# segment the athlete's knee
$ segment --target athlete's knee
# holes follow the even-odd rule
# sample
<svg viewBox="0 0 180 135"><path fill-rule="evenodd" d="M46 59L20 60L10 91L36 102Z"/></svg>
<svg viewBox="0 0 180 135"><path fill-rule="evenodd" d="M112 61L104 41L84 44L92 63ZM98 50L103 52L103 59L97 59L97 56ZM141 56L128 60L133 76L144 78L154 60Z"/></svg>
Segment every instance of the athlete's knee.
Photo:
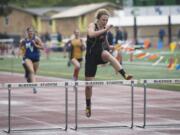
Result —
<svg viewBox="0 0 180 135"><path fill-rule="evenodd" d="M31 74L35 74L35 71L31 69L28 69L28 72Z"/></svg>
<svg viewBox="0 0 180 135"><path fill-rule="evenodd" d="M76 70L80 70L80 65L76 65L75 68Z"/></svg>
<svg viewBox="0 0 180 135"><path fill-rule="evenodd" d="M92 86L86 86L86 91L91 91L92 90Z"/></svg>
<svg viewBox="0 0 180 135"><path fill-rule="evenodd" d="M101 57L105 60L108 60L110 57L110 53L106 51L103 51L101 56L103 56Z"/></svg>

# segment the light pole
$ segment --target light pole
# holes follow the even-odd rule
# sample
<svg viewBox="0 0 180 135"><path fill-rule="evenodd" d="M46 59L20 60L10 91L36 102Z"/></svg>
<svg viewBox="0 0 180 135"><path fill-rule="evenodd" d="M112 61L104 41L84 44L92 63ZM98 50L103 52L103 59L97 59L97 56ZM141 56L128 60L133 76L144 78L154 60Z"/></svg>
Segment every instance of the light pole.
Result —
<svg viewBox="0 0 180 135"><path fill-rule="evenodd" d="M137 38L137 17L136 19L137 14L135 9L134 8L133 12L134 26L133 25L134 35L134 39L135 45L138 43ZM133 0L133 7L135 7L137 3L136 4L136 0Z"/></svg>
<svg viewBox="0 0 180 135"><path fill-rule="evenodd" d="M169 10L168 19L168 43L170 44L172 40L172 34L171 29L172 31L171 24L171 14Z"/></svg>
<svg viewBox="0 0 180 135"><path fill-rule="evenodd" d="M138 32L137 27L137 11L135 10L138 10L134 8L132 12L134 22L133 29L134 34L133 32L134 36L134 40L135 46L138 42L137 37L137 30Z"/></svg>

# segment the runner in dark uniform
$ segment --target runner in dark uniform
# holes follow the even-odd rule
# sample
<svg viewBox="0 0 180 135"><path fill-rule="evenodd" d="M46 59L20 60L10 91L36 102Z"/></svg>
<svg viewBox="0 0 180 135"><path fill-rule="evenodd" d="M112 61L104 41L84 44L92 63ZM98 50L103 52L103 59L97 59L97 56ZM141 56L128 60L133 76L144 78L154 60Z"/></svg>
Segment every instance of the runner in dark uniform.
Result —
<svg viewBox="0 0 180 135"><path fill-rule="evenodd" d="M95 23L91 23L88 28L86 53L85 72L85 80L88 81L92 81L96 75L97 65L102 64L106 64L104 63L110 62L114 69L120 73L124 78L124 79L128 80L132 79L133 76L129 75L127 75L120 64L109 52L109 50L113 50L115 48L114 47L109 45L107 38L107 31L109 31L112 27L111 25L107 26L107 24L109 16L109 12L105 9L101 9L97 11L96 17L97 21ZM85 90L86 100L86 116L89 117L91 116L91 102L92 90L92 86L86 86Z"/></svg>

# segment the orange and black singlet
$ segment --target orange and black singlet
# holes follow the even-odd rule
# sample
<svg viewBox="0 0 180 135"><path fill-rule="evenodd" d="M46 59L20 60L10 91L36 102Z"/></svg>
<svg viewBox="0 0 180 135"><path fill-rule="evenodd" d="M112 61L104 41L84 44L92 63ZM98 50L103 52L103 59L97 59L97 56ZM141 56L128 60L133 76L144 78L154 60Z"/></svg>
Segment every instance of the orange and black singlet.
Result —
<svg viewBox="0 0 180 135"><path fill-rule="evenodd" d="M108 48L106 44L107 32L106 32L102 34L97 37L91 38L88 36L87 37L87 47L86 51L88 54L91 53L99 53L103 51L104 50L108 50ZM95 31L98 31L99 29L96 23L95 24Z"/></svg>

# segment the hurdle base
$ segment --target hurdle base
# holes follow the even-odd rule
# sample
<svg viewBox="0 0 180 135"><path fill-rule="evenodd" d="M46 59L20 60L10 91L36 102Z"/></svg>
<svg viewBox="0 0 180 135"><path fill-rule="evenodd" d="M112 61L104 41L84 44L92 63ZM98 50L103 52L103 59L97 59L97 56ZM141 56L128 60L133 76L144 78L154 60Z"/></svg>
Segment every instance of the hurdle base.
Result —
<svg viewBox="0 0 180 135"><path fill-rule="evenodd" d="M163 128L172 127L180 127L180 123L176 123L178 124L151 124L145 125L139 126L141 125L136 125L136 127L141 128L147 128L145 127L149 128L153 128L157 127L158 129L158 127L162 128L165 127Z"/></svg>
<svg viewBox="0 0 180 135"><path fill-rule="evenodd" d="M73 130L84 129L97 129L110 128L126 128L133 129L133 126L121 125L113 125L111 126L88 126L84 127L86 126L76 127L72 127L69 129Z"/></svg>
<svg viewBox="0 0 180 135"><path fill-rule="evenodd" d="M56 127L52 128L33 128L25 129L27 128L21 129L15 129L7 130L3 130L4 132L10 134L8 133L14 132L18 132L31 131L35 131L48 130L58 130L67 131L67 128L59 127Z"/></svg>

